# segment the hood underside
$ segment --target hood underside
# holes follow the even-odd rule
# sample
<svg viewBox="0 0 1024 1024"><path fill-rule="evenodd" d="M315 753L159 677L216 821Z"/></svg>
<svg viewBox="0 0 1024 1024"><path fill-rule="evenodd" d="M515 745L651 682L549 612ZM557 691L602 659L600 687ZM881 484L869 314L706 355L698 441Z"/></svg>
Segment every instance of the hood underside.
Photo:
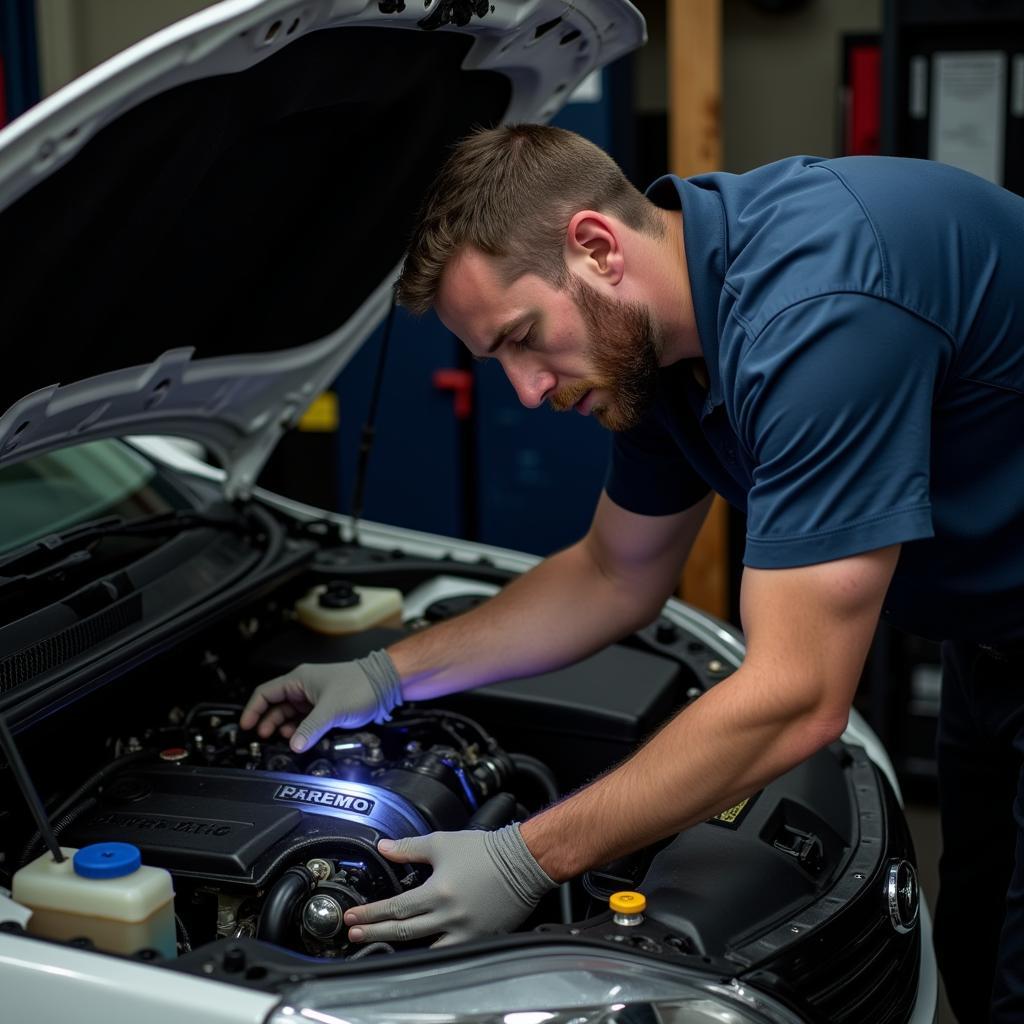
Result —
<svg viewBox="0 0 1024 1024"><path fill-rule="evenodd" d="M0 387L0 465L96 437L140 433L180 435L201 442L226 467L228 496L246 493L281 434L334 378L382 316L421 195L451 144L475 126L549 118L582 76L643 41L643 21L628 4L607 0L567 7L562 3L497 3L463 27L433 28L460 5L434 0L424 9L382 13L395 4L228 1L140 43L43 102L0 134L0 312L7 366Z"/></svg>

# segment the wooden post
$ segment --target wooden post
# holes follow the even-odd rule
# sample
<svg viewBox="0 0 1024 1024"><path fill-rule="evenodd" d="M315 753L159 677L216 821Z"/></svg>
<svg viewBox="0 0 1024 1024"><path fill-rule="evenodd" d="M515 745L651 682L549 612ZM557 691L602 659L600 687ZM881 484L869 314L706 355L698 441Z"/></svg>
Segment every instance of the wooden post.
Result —
<svg viewBox="0 0 1024 1024"><path fill-rule="evenodd" d="M668 69L669 170L682 177L722 169L721 109L722 49L722 0L666 0ZM728 509L721 497L716 497L680 580L679 597L725 620L729 613L728 534Z"/></svg>
<svg viewBox="0 0 1024 1024"><path fill-rule="evenodd" d="M721 68L722 0L667 0L667 16L669 159L672 173L685 176L722 169L721 115Z"/></svg>

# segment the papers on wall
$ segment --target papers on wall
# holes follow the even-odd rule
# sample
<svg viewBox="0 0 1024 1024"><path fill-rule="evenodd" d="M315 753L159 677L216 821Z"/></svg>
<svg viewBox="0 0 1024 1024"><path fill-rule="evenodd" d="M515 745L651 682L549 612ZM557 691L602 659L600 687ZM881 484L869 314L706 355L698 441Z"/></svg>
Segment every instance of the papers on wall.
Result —
<svg viewBox="0 0 1024 1024"><path fill-rule="evenodd" d="M935 52L932 62L932 111L929 147L929 155L932 159L968 170L997 184L1003 184L1004 146L1008 54L1000 51Z"/></svg>

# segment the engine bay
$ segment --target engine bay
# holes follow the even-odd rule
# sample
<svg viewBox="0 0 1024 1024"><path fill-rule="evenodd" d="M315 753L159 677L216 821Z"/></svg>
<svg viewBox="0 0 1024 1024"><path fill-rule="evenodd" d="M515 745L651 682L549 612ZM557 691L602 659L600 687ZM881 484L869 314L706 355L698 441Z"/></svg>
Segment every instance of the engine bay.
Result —
<svg viewBox="0 0 1024 1024"><path fill-rule="evenodd" d="M348 907L397 895L424 880L430 868L393 865L375 850L380 838L400 839L433 831L500 827L531 812L515 795L517 776L532 774L551 787L555 781L540 762L507 754L476 722L455 713L419 707L401 710L390 723L355 732L331 731L304 754L294 754L283 740L260 741L238 730L239 707L192 706L180 726L169 725L128 745L96 796L83 797L63 814L61 841L75 848L98 842L129 842L140 849L144 863L165 867L174 875L180 946L185 950L219 938L257 937L311 956L336 957L351 953L341 918ZM23 862L42 851L37 837L22 857Z"/></svg>
<svg viewBox="0 0 1024 1024"><path fill-rule="evenodd" d="M18 742L61 846L76 849L99 843L130 843L141 852L142 863L167 870L173 878L176 942L179 956L219 940L262 940L306 957L337 959L360 955L348 942L342 916L348 907L397 895L429 877L429 865L394 865L377 853L377 842L441 830L496 829L534 813L622 758L683 699L677 664L616 644L578 666L537 679L513 681L444 701L398 707L389 721L355 730L331 730L300 755L279 734L265 739L238 726L242 708L254 686L305 661L338 662L365 655L409 633L466 611L500 587L468 578L438 591L436 580L403 566L398 578L380 579L380 559L367 555L369 565L348 574L361 583L396 583L407 612L396 621L333 635L308 628L298 609L320 590L352 587L326 566L300 575L234 615L169 645L22 731ZM46 846L9 774L0 772L0 883L8 887L15 872L44 854ZM530 923L573 919L569 886L540 906ZM624 674L635 676L635 690L627 695L618 683ZM503 723L501 740L481 720Z"/></svg>
<svg viewBox="0 0 1024 1024"><path fill-rule="evenodd" d="M138 847L143 863L168 871L173 881L176 957L168 960L142 948L136 956L228 980L244 979L265 986L301 970L428 947L431 942L350 944L341 918L348 907L396 896L429 878L429 865L395 865L377 852L376 843L440 830L493 829L527 817L619 764L653 732L733 670L707 633L666 617L577 663L541 676L498 683L426 703L405 703L380 725L326 732L308 751L296 755L280 735L264 739L239 727L240 712L253 687L304 662L339 662L364 655L476 606L512 575L487 564L458 567L380 551L326 547L302 570L125 667L21 731L17 740L62 847L118 842ZM645 954L719 965L724 972L771 959L797 940L794 922L817 906L838 921L851 905L874 920L878 913L866 887L878 885L887 837L902 836L899 814L886 784L863 751L838 742L714 819L566 883L545 897L519 929L520 938L553 934L628 946ZM336 636L310 629L297 609L318 589L339 590L341 579L358 587L393 587L402 595L399 619ZM9 774L0 774L1 884L46 849ZM615 926L608 897L624 889L645 892L649 911L640 927ZM822 898L846 885L842 898Z"/></svg>

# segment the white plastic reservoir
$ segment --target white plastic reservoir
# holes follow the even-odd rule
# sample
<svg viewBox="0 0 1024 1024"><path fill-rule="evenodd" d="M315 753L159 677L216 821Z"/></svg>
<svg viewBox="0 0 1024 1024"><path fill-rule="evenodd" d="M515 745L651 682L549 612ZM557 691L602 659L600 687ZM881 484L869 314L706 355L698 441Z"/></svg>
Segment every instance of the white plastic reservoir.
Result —
<svg viewBox="0 0 1024 1024"><path fill-rule="evenodd" d="M400 627L402 623L402 593L399 589L364 586L356 586L345 580L337 580L325 585L316 586L295 604L299 620L308 627L320 633L338 635L360 632L376 627Z"/></svg>
<svg viewBox="0 0 1024 1024"><path fill-rule="evenodd" d="M176 956L172 877L165 869L142 865L139 848L127 843L107 842L80 848L61 848L67 859L58 864L49 851L14 873L12 891L14 900L33 911L27 927L28 933L57 940L87 937L101 950L129 955L146 948L158 950L164 957Z"/></svg>

